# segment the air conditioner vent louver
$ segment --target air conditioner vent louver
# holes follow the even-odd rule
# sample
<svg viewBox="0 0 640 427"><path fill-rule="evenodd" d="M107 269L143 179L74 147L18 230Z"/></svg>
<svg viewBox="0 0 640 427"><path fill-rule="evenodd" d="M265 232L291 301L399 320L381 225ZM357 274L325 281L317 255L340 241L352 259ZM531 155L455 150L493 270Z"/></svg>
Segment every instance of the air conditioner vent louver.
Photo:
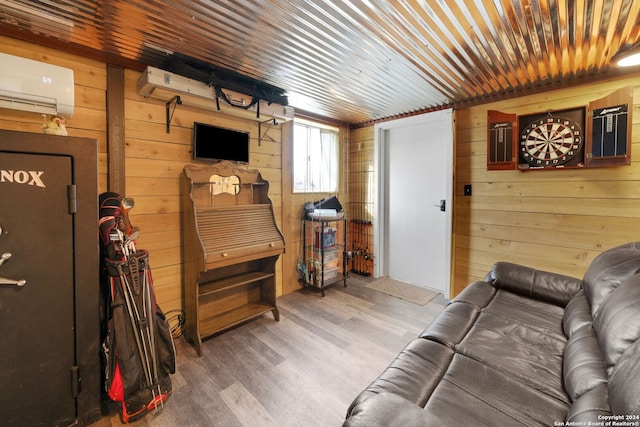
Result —
<svg viewBox="0 0 640 427"><path fill-rule="evenodd" d="M0 108L4 108L69 117L73 115L74 105L74 77L73 70L37 61L11 55L0 53L0 92Z"/></svg>

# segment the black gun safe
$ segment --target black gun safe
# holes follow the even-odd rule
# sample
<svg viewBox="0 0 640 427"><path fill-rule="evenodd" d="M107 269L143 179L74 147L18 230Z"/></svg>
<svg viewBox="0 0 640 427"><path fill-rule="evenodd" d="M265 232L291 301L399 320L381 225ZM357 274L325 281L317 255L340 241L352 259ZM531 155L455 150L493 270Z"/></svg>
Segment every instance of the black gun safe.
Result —
<svg viewBox="0 0 640 427"><path fill-rule="evenodd" d="M101 390L99 320L99 250L97 226L97 142L91 139L56 136L0 130L0 426L59 426L88 424L100 418Z"/></svg>

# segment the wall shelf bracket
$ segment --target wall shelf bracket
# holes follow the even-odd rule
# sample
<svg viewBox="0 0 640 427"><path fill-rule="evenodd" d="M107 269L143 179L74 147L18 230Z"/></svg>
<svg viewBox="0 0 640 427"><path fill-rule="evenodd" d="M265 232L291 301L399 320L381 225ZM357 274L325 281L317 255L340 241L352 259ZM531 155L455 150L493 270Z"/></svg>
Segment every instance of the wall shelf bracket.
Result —
<svg viewBox="0 0 640 427"><path fill-rule="evenodd" d="M181 97L177 95L172 98L166 103L166 133L169 134L170 132L170 125L177 106L177 105L182 104ZM170 108L171 104L175 102L173 109L172 111Z"/></svg>
<svg viewBox="0 0 640 427"><path fill-rule="evenodd" d="M273 142L275 142L272 137L267 136L267 134L269 130L273 126L277 126L278 124L277 120L275 118L264 121L258 123L259 137L259 146L261 146L262 140L267 137ZM265 131L263 135L262 131L262 125L265 125L263 124L268 124L268 126Z"/></svg>

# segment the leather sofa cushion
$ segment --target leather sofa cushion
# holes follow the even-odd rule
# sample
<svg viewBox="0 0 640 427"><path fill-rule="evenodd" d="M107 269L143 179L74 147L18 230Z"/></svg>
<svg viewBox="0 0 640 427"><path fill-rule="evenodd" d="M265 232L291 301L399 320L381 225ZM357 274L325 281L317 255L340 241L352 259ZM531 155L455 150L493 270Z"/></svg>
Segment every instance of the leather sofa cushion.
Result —
<svg viewBox="0 0 640 427"><path fill-rule="evenodd" d="M570 338L574 332L586 325L591 325L592 323L591 307L586 297L584 290L580 290L570 301L565 308L565 313L563 319L563 330L566 336Z"/></svg>
<svg viewBox="0 0 640 427"><path fill-rule="evenodd" d="M495 368L463 355L455 354L449 369L425 406L425 412L441 426L553 426L554 422L564 420L568 408L566 404L534 388L528 386L499 368Z"/></svg>
<svg viewBox="0 0 640 427"><path fill-rule="evenodd" d="M456 354L450 364L447 371L432 392L424 408L392 392L380 391L376 394L365 392L366 399L359 397L350 407L343 427L367 426L408 427L472 426L479 427L512 426L549 426L564 419L567 412L567 405L523 384L498 370L462 355Z"/></svg>
<svg viewBox="0 0 640 427"><path fill-rule="evenodd" d="M492 313L503 318L507 321L525 325L530 328L539 330L545 333L551 333L562 339L566 340L562 328L562 321L564 314L564 310L560 307L506 291L498 290L495 296L487 306L482 311Z"/></svg>
<svg viewBox="0 0 640 427"><path fill-rule="evenodd" d="M567 340L562 330L563 308L499 289L490 304L484 308L473 327L457 347L456 351L503 372L529 386L541 390L562 402L569 402L568 396L563 392L562 379L562 362Z"/></svg>
<svg viewBox="0 0 640 427"><path fill-rule="evenodd" d="M493 265L491 270L484 279L491 282L496 287L563 307L567 304L574 295L580 290L581 283L577 278L544 271L506 262L498 262Z"/></svg>
<svg viewBox="0 0 640 427"><path fill-rule="evenodd" d="M599 421L597 416L611 415L611 410L608 399L608 391L606 385L602 384L595 387L583 395L571 405L566 417L566 421L578 425L582 424L586 425L590 422Z"/></svg>
<svg viewBox="0 0 640 427"><path fill-rule="evenodd" d="M635 275L622 283L613 291L598 311L593 321L593 326L601 348L607 371L610 375L621 357L640 337L640 275Z"/></svg>
<svg viewBox="0 0 640 427"><path fill-rule="evenodd" d="M361 393L351 405L349 412L362 401L368 399L372 392L376 394L386 392L392 393L422 408L448 368L454 353L452 349L433 341L417 338L408 344L398 355L381 375L368 386L364 393Z"/></svg>
<svg viewBox="0 0 640 427"><path fill-rule="evenodd" d="M619 246L608 250L600 254L594 259L585 273L583 280L583 288L591 306L591 313L594 318L602 303L606 300L610 293L620 285L626 279L636 274L640 273L640 250L639 243L635 242Z"/></svg>
<svg viewBox="0 0 640 427"><path fill-rule="evenodd" d="M541 349L516 339L514 340L507 338L501 331L497 332L484 326L481 321L486 318L483 314L479 319L477 324L457 348L459 353L478 361L485 365L501 372L523 385L542 392L558 401L569 403L569 399L563 391L562 380L562 355L545 354ZM521 330L519 334L524 335L528 333Z"/></svg>
<svg viewBox="0 0 640 427"><path fill-rule="evenodd" d="M601 384L607 384L607 376L596 336L591 325L587 325L574 332L569 339L565 351L563 363L563 372L565 389L572 401L576 401L583 395L590 390Z"/></svg>
<svg viewBox="0 0 640 427"><path fill-rule="evenodd" d="M563 419L567 411L565 406L544 395L522 386L518 382L472 360L457 355L451 370L439 385L424 409L393 393L383 392L368 397L350 410L343 427L379 426L390 427L428 427L461 426L488 427L503 426L517 427L522 426L549 426ZM469 382L473 387L468 387L466 378L470 378ZM513 396L519 396L514 402ZM517 402L518 407L511 404ZM456 360L460 358L467 360Z"/></svg>

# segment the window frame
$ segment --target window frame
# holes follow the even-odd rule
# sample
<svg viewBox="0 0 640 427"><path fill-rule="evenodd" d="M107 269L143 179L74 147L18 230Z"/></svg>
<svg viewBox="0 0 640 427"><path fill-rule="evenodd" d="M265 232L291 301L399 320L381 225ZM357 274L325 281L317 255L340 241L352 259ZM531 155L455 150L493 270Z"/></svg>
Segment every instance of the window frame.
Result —
<svg viewBox="0 0 640 427"><path fill-rule="evenodd" d="M340 128L322 123L309 120L296 118L293 122L292 155L292 193L297 194L328 193L337 193L340 187ZM309 135L307 135L307 146L304 155L306 159L304 162L305 167L303 188L300 187L296 180L300 175L299 163L303 163L296 157L296 136L298 125L307 128L307 132L319 129L319 139L315 142L320 146L309 148ZM311 156L314 154L309 151L322 151L322 132L327 132L334 135L333 142L333 152L328 157L322 157L320 166L316 166L313 172L314 166L310 164ZM319 187L314 188L314 184L324 176L319 171L329 169L329 173L335 175L329 178L329 187L324 186L322 181ZM333 180L334 186L330 188ZM314 178L314 174L320 176ZM329 164L325 164L328 160Z"/></svg>

